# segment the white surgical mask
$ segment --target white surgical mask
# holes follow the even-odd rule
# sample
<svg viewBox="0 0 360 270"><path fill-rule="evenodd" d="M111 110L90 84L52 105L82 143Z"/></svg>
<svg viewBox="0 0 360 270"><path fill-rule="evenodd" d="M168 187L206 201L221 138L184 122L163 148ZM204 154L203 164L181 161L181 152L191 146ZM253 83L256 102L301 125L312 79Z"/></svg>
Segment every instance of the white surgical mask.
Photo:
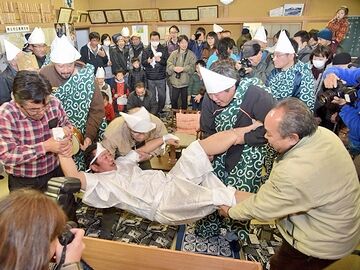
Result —
<svg viewBox="0 0 360 270"><path fill-rule="evenodd" d="M153 47L157 47L159 45L159 41L151 41L151 46Z"/></svg>
<svg viewBox="0 0 360 270"><path fill-rule="evenodd" d="M324 68L325 64L327 60L326 59L324 60L313 60L313 64L315 68L320 69Z"/></svg>
<svg viewBox="0 0 360 270"><path fill-rule="evenodd" d="M106 46L110 46L111 42L108 40L106 40L102 43Z"/></svg>

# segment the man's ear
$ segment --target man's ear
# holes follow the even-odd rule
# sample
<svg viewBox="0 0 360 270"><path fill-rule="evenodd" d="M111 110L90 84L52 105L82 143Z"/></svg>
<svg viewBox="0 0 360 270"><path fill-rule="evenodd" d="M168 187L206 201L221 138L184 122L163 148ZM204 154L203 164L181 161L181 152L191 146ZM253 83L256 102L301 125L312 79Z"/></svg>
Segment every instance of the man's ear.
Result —
<svg viewBox="0 0 360 270"><path fill-rule="evenodd" d="M298 135L299 134L293 133L289 135L289 139L292 146L298 143L300 139Z"/></svg>
<svg viewBox="0 0 360 270"><path fill-rule="evenodd" d="M93 163L90 167L90 169L94 172L98 172L99 170L99 166L95 163Z"/></svg>

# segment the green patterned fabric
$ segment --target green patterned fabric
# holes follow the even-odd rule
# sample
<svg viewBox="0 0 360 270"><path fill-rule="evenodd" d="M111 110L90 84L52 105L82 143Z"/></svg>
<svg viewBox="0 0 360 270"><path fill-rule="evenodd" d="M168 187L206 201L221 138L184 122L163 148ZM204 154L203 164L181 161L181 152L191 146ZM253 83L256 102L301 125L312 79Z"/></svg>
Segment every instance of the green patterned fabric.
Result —
<svg viewBox="0 0 360 270"><path fill-rule="evenodd" d="M225 168L225 162L226 152L221 155L216 156L213 162L214 172L222 181L225 185L234 187L238 190L256 193L263 182L262 171L265 161L267 150L267 145L255 146L250 146L245 144L241 154L241 158L237 165L228 173ZM238 116L242 113L240 109L245 93L250 85L256 85L261 87L271 94L270 89L266 88L260 80L256 78L243 78L240 83L237 89L232 102L219 114L215 117L215 129L218 132L235 128L234 124L236 123ZM197 235L207 238L219 234L220 228L224 228L228 231L232 231L236 232L240 239L245 240L247 237L249 229L249 222L245 222L235 221L228 218L222 219L216 212L197 222L196 231Z"/></svg>
<svg viewBox="0 0 360 270"><path fill-rule="evenodd" d="M54 94L61 102L64 109L72 125L78 129L84 136L85 133L89 110L95 89L94 78L94 66L87 64L85 67L78 70L77 74L71 76L67 82L60 86ZM81 150L73 157L79 170L85 170L85 164L83 152ZM98 136L101 138L106 127L106 121L103 119L100 129L99 133L102 133Z"/></svg>

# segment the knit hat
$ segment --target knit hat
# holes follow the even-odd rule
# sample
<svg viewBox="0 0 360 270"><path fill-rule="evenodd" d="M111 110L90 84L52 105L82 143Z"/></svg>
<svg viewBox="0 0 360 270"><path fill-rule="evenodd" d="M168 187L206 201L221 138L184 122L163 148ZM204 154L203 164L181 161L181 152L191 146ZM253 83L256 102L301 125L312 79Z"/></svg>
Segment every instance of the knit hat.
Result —
<svg viewBox="0 0 360 270"><path fill-rule="evenodd" d="M220 26L217 24L213 24L213 32L218 33L220 33L225 30Z"/></svg>
<svg viewBox="0 0 360 270"><path fill-rule="evenodd" d="M136 37L141 38L141 35L139 33L135 32L131 35L131 38Z"/></svg>
<svg viewBox="0 0 360 270"><path fill-rule="evenodd" d="M45 35L42 29L37 27L35 27L33 31L29 37L28 40L28 44L45 44Z"/></svg>
<svg viewBox="0 0 360 270"><path fill-rule="evenodd" d="M236 80L217 73L203 67L200 67L200 71L207 93L211 94L215 94L221 92L230 88L236 84Z"/></svg>
<svg viewBox="0 0 360 270"><path fill-rule="evenodd" d="M124 119L130 129L136 132L143 133L147 133L156 128L156 124L152 122L151 123L150 114L145 108L146 107L141 107L139 110L131 114L120 112L120 115L125 118Z"/></svg>
<svg viewBox="0 0 360 270"><path fill-rule="evenodd" d="M332 40L332 37L333 35L331 30L327 28L326 28L322 29L322 30L318 32L317 37L320 38L330 41Z"/></svg>
<svg viewBox="0 0 360 270"><path fill-rule="evenodd" d="M284 30L282 30L279 36L278 42L276 44L275 50L273 51L283 53L295 54L295 52L294 48L291 43L289 39Z"/></svg>
<svg viewBox="0 0 360 270"><path fill-rule="evenodd" d="M254 35L253 40L257 40L262 42L267 43L267 39L265 30L264 26L260 26L257 30L255 36Z"/></svg>
<svg viewBox="0 0 360 270"><path fill-rule="evenodd" d="M14 59L21 51L21 50L10 42L4 39L4 44L6 53L7 61L10 61Z"/></svg>
<svg viewBox="0 0 360 270"><path fill-rule="evenodd" d="M57 37L54 40L51 46L52 49L50 54L50 58L51 62L59 64L67 64L72 63L79 59L81 56L80 54L73 45L69 42L68 38L64 35L61 38Z"/></svg>
<svg viewBox="0 0 360 270"><path fill-rule="evenodd" d="M261 49L261 47L258 41L256 40L252 40L244 43L242 51L243 55L243 58L248 58L257 55Z"/></svg>
<svg viewBox="0 0 360 270"><path fill-rule="evenodd" d="M335 65L347 65L351 63L351 55L349 53L345 52L337 54L336 54L333 59L332 64Z"/></svg>

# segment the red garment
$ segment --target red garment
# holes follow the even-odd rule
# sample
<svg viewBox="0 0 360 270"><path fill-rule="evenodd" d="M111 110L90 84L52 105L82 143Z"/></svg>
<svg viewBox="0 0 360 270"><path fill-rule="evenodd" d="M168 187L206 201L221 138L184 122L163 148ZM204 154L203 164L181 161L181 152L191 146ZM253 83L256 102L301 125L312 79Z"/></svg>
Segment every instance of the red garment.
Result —
<svg viewBox="0 0 360 270"><path fill-rule="evenodd" d="M347 18L344 18L338 21L337 19L332 19L332 20L328 22L327 28L331 30L333 34L333 35L332 39L339 43L344 39L349 29L349 23Z"/></svg>
<svg viewBox="0 0 360 270"><path fill-rule="evenodd" d="M113 106L111 103L109 103L104 107L105 111L105 116L107 121L110 122L115 118L115 114Z"/></svg>
<svg viewBox="0 0 360 270"><path fill-rule="evenodd" d="M124 81L122 82L115 82L115 87L113 90L112 88L114 106L117 106L117 111L119 112L123 112L125 109L125 105L118 105L117 102L117 98L122 96L125 95L126 95L127 98L130 92L128 87L125 83ZM114 96L117 95L116 97Z"/></svg>

